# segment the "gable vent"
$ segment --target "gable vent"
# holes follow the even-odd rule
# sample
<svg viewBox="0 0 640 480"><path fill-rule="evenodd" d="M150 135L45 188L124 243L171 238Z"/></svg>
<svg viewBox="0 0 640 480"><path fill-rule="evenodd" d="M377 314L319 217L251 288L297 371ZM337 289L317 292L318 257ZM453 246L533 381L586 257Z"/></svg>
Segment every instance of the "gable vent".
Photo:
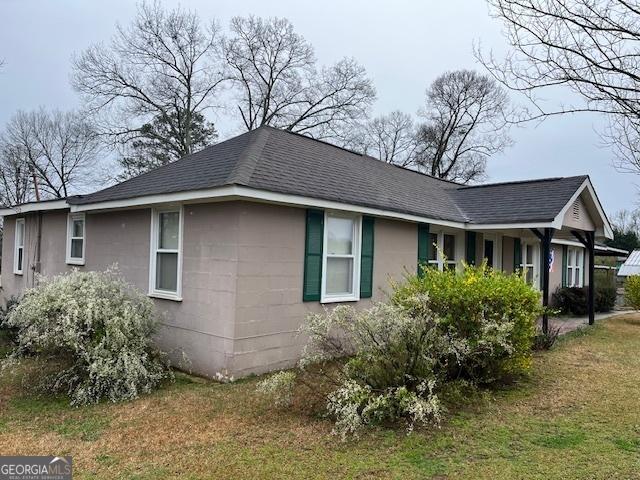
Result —
<svg viewBox="0 0 640 480"><path fill-rule="evenodd" d="M580 205L578 201L577 200L573 203L572 208L572 213L573 219L578 220L580 220Z"/></svg>

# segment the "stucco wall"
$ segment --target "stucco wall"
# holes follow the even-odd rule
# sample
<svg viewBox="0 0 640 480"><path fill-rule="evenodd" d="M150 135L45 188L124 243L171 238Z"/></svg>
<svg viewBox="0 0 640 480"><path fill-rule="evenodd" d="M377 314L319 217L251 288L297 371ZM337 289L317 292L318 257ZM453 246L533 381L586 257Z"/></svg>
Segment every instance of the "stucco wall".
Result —
<svg viewBox="0 0 640 480"><path fill-rule="evenodd" d="M293 365L297 359L305 340L296 333L308 312L322 312L323 306L318 302L303 302L304 245L305 233L305 209L249 203L243 203L240 209L239 222L239 254L234 353L231 369L236 373L261 372ZM415 272L417 261L417 228L415 224L387 220L376 218L374 236L373 298L357 302L357 306L369 306L371 302L384 300L389 289L389 278L401 279L405 271Z"/></svg>

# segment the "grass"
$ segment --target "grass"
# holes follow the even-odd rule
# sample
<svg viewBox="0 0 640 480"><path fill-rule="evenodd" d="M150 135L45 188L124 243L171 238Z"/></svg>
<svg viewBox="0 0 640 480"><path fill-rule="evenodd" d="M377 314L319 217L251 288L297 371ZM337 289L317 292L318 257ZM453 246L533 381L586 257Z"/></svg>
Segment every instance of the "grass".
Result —
<svg viewBox="0 0 640 480"><path fill-rule="evenodd" d="M640 478L640 354L640 316L616 317L584 332L565 336L552 351L536 355L533 378L515 388L483 395L473 406L453 413L440 429L407 435L400 431L378 430L366 434L359 442L342 443L331 434L331 422L286 411L275 411L254 393L256 378L227 385L206 382L180 374L177 382L137 401L118 405L104 404L82 409L70 408L64 399L36 398L25 393L13 376L0 378L0 453L5 454L71 454L74 458L76 478L98 479L117 478L145 479L168 478L306 478L563 479Z"/></svg>

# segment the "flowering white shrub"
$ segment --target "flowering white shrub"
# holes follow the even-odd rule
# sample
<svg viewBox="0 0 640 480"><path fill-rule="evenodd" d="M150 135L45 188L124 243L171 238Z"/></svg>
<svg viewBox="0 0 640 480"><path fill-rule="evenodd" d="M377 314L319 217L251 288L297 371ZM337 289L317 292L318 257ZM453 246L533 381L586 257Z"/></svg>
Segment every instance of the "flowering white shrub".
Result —
<svg viewBox="0 0 640 480"><path fill-rule="evenodd" d="M300 330L308 339L297 370L270 378L261 383L259 389L284 406L283 398L290 402L295 386L300 385L323 399L326 410L335 420L334 432L344 439L369 425L405 422L409 433L417 426L438 425L445 410L440 397L445 391L451 394L456 385L474 386L489 385L527 373L531 365L531 350L537 317L541 312L538 294L517 275L506 275L483 266L467 268L461 273L426 269L421 276L408 277L404 283L396 285L389 304L379 303L366 310L357 310L345 304L308 317Z"/></svg>
<svg viewBox="0 0 640 480"><path fill-rule="evenodd" d="M349 435L357 435L363 427L405 420L409 433L417 425L425 426L439 423L444 409L439 400L436 391L440 375L449 368L448 364L465 355L467 345L463 342L455 342L446 335L442 335L438 328L438 319L426 311L419 315L408 315L406 311L396 306L380 303L366 310L357 310L344 304L320 314L310 314L300 331L309 338L296 371L281 372L264 380L258 387L259 392L268 395L280 406L290 403L295 383L300 382L315 391L328 383L330 388L325 397L327 413L335 419L334 433L345 439ZM337 367L335 359L343 359Z"/></svg>
<svg viewBox="0 0 640 480"><path fill-rule="evenodd" d="M81 272L77 270L42 281L39 286L26 292L20 303L8 314L7 325L18 330L17 346L11 356L15 360L26 354L33 354L43 359L52 359L51 365L59 366L41 385L48 391L66 393L74 405L94 403L104 399L120 401L133 399L152 390L163 380L172 377L165 356L153 346L152 337L157 327L153 302L128 284L113 269L105 272Z"/></svg>
<svg viewBox="0 0 640 480"><path fill-rule="evenodd" d="M278 407L285 407L291 404L293 397L293 392L296 376L295 372L291 371L280 371L259 382L257 387L258 392L272 399L273 403Z"/></svg>

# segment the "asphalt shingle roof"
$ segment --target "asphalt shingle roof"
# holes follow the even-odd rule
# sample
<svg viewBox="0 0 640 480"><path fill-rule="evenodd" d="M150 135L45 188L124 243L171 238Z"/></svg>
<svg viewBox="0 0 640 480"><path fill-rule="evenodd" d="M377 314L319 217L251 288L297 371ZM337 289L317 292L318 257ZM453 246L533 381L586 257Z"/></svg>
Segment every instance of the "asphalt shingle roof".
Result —
<svg viewBox="0 0 640 480"><path fill-rule="evenodd" d="M238 185L263 190L375 208L454 222L497 223L552 220L587 177L583 176L475 186L464 186L384 163L379 160L300 135L270 127L262 127L187 156L173 163L92 194L69 198L69 204L83 204L220 187L228 185Z"/></svg>

